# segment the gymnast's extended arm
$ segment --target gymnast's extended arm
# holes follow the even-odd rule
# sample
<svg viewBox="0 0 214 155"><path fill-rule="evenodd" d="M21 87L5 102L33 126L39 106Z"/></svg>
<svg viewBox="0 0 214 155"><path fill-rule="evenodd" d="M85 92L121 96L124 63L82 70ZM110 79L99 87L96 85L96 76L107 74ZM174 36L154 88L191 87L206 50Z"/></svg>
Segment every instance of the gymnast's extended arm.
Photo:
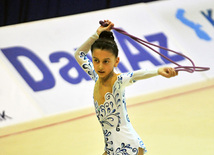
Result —
<svg viewBox="0 0 214 155"><path fill-rule="evenodd" d="M148 70L150 69L144 69L138 70L133 72L133 80L137 80L135 81L149 78L159 75L160 75L167 78L173 77L179 74L178 73L177 70L176 72L174 68L168 67L161 67L163 68L154 69Z"/></svg>

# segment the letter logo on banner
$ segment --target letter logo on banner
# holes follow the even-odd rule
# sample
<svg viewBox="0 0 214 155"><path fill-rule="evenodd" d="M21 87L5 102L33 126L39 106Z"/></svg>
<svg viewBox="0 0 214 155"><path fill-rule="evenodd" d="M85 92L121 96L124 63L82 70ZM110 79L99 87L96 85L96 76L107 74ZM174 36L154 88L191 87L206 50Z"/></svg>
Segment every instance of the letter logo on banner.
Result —
<svg viewBox="0 0 214 155"><path fill-rule="evenodd" d="M168 47L167 41L167 37L162 33L157 33L157 34L146 36L145 35L146 40L150 42L154 42L156 41L160 44L158 45L166 48ZM179 55L176 55L170 56L168 51L160 48L160 53L172 60L176 62L184 60L185 58ZM163 57L160 58L166 63L164 64L167 64L172 63Z"/></svg>
<svg viewBox="0 0 214 155"><path fill-rule="evenodd" d="M158 66L163 64L160 62L155 58L146 50L139 44L135 41L133 40L129 37L119 33L115 31L114 32L114 33L126 56L129 62L133 69L133 70L137 70L140 69L139 62L144 61L150 61L154 66ZM127 41L133 45L139 52L138 54L132 54L131 50L130 50L126 41Z"/></svg>
<svg viewBox="0 0 214 155"><path fill-rule="evenodd" d="M1 49L3 53L27 83L34 91L40 91L50 89L55 86L55 80L53 75L49 69L45 64L38 56L28 49L23 47L12 47L10 48ZM151 62L154 66L158 66L170 63L172 63L168 61L161 57L162 61L159 60L152 55L151 52L147 51L145 48L129 37L114 31L116 37L134 71L142 68L139 65L140 62L147 61ZM60 59L63 58L68 60L68 63L59 70L59 73L63 79L71 84L78 84L84 79L88 81L92 79L84 72L75 59L72 55L68 53L63 51L58 51L60 52L55 52L50 54L49 59L51 63L59 63ZM21 56L30 60L42 74L42 79L36 81L35 79L26 68L25 64L19 59L17 59ZM146 40L150 42L157 42L161 46L167 48L168 44L167 43L167 37L162 33L158 33L151 35L145 36ZM174 61L181 61L185 59L181 56L177 55L169 55L168 51L160 49L160 53L168 57ZM128 72L127 68L121 61L118 66L118 68L121 72ZM133 54L129 48L127 41L134 47L138 50L138 54ZM75 69L78 74L74 76L68 73L72 70L70 69ZM91 58L88 54L88 57L91 61Z"/></svg>
<svg viewBox="0 0 214 155"><path fill-rule="evenodd" d="M148 51L135 41L133 40L129 37L114 31L115 35L117 38L126 56L129 61L131 66L132 66L133 70L136 70L140 69L139 62L145 61L149 61L155 66L159 66L164 64L158 60L154 57ZM157 34L146 36L144 37L150 42L156 41L158 42L160 46L167 48L167 37L162 33L157 33ZM181 61L186 59L179 55L170 56L167 50L160 49L160 53L168 57L174 61ZM138 54L132 54L131 50L130 50L126 41L127 41L131 44L139 51ZM170 62L164 58L161 57L165 64L172 63Z"/></svg>
<svg viewBox="0 0 214 155"><path fill-rule="evenodd" d="M207 33L207 32L202 29L202 25L198 24L199 23L194 23L194 22L188 19L184 16L185 14L185 10L183 9L178 9L176 13L176 18L179 20L185 25L189 27L194 30L196 34L200 39L205 39L203 40L210 41L211 39L211 38Z"/></svg>
<svg viewBox="0 0 214 155"><path fill-rule="evenodd" d="M213 27L214 25L214 17L212 17L213 14L211 13L213 13L211 9L208 9L207 11L207 15L205 12L201 11L202 15L204 15L205 18L210 22Z"/></svg>
<svg viewBox="0 0 214 155"><path fill-rule="evenodd" d="M2 49L3 54L4 54L11 63L16 69L23 78L34 91L39 91L47 89L49 89L55 86L55 80L49 69L46 66L42 60L32 52L29 50L25 48L21 47L12 47L10 48ZM43 76L43 79L39 81L35 81L33 77L29 74L25 67L22 63L18 58L19 56L23 56L27 58L33 62L41 72Z"/></svg>
<svg viewBox="0 0 214 155"><path fill-rule="evenodd" d="M49 58L52 63L54 63L59 62L61 58L65 58L69 61L67 65L62 68L61 68L59 72L60 72L60 74L64 80L72 84L76 84L80 83L83 78L87 80L87 81L92 79L83 71L83 70L79 65L73 56L65 52L54 52L56 53L52 53ZM69 71L73 68L75 68L76 69L78 73L78 77L75 78L68 75Z"/></svg>

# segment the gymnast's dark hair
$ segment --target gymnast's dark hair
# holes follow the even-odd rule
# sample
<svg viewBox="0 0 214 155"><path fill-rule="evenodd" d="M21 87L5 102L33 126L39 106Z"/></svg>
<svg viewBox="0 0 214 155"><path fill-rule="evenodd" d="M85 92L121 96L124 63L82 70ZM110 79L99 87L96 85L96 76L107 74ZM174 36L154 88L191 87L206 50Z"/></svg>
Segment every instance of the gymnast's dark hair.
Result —
<svg viewBox="0 0 214 155"><path fill-rule="evenodd" d="M92 44L91 49L92 54L93 54L93 50L97 48L97 49L108 50L112 52L115 56L116 58L118 55L118 48L115 41L114 42L114 37L112 32L108 31L104 31L100 33L99 38L100 39L98 39Z"/></svg>

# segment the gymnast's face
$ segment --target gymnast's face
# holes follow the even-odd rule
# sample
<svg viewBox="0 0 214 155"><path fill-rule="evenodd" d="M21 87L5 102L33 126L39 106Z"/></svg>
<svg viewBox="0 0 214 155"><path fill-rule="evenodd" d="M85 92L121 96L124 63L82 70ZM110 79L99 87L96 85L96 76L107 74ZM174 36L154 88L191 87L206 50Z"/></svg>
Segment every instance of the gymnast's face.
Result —
<svg viewBox="0 0 214 155"><path fill-rule="evenodd" d="M99 77L101 78L110 77L108 76L114 72L113 70L115 66L116 68L119 62L119 57L115 57L115 56L112 52L108 50L95 48L94 50L93 48L93 55L92 53L93 61L94 68Z"/></svg>

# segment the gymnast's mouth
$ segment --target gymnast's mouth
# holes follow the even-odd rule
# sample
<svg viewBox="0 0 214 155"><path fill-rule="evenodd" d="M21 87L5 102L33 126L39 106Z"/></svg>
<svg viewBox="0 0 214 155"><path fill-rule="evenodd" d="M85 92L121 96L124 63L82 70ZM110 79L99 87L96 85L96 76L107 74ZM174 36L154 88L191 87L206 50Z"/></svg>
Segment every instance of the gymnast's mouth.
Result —
<svg viewBox="0 0 214 155"><path fill-rule="evenodd" d="M98 71L98 73L102 73L101 74L106 72L104 71Z"/></svg>

